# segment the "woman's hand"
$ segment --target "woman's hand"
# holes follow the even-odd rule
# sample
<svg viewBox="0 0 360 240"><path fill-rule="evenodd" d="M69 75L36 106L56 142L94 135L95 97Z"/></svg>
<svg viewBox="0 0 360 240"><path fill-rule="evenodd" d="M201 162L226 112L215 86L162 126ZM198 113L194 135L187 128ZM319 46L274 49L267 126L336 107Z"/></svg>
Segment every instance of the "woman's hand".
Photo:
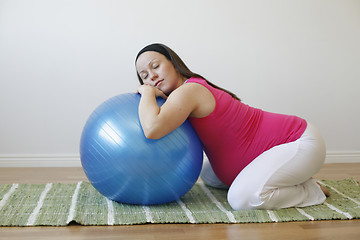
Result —
<svg viewBox="0 0 360 240"><path fill-rule="evenodd" d="M140 85L137 90L137 93L142 94L140 95L149 94L156 97L161 97L165 99L167 99L167 96L160 90L152 86L146 85Z"/></svg>

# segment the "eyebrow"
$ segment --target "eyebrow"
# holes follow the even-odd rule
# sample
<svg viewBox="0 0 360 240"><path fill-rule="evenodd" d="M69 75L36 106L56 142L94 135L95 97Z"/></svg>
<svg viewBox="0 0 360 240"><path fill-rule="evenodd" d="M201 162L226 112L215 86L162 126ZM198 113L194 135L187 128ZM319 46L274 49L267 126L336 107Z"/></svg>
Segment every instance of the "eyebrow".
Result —
<svg viewBox="0 0 360 240"><path fill-rule="evenodd" d="M148 64L149 67L153 62L159 60L157 58L153 58ZM145 71L146 70L141 70L139 73L139 74Z"/></svg>

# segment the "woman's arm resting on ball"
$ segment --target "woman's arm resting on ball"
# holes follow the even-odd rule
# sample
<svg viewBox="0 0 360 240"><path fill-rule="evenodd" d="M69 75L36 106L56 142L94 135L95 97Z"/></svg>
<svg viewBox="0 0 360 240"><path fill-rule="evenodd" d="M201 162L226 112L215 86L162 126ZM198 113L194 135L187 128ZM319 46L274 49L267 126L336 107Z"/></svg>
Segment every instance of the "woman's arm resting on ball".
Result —
<svg viewBox="0 0 360 240"><path fill-rule="evenodd" d="M184 85L178 88L171 93L164 104L159 108L156 101L156 96L161 96L160 90L150 86L143 85L139 87L138 91L141 95L139 106L139 116L141 125L146 137L152 139L158 139L166 135L180 126L198 106L196 96L195 89L190 86Z"/></svg>

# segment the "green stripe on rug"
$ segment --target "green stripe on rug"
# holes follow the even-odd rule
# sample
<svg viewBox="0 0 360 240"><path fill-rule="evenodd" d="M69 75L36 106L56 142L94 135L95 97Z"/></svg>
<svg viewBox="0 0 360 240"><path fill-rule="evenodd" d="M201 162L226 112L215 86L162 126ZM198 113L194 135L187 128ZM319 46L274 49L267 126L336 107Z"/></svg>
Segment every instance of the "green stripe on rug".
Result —
<svg viewBox="0 0 360 240"><path fill-rule="evenodd" d="M40 184L8 184L0 185L0 226L65 226L72 222L84 225L126 225L152 223L253 223L322 220L344 219L353 219L360 218L360 188L358 182L352 179L344 180L325 180L320 183L328 187L332 194L322 205L300 208L292 208L277 210L249 210L233 211L227 201L227 191L206 186L199 182L184 196L179 200L168 204L148 206L121 204L109 200L96 191L88 182L80 182L76 184L62 184L58 183Z"/></svg>
<svg viewBox="0 0 360 240"><path fill-rule="evenodd" d="M49 222L52 225L64 225L66 222L69 214L70 206L71 205L69 200L72 196L74 192L76 185L72 184L53 184L52 188L48 193L41 210L41 214L39 214L34 225L48 225Z"/></svg>
<svg viewBox="0 0 360 240"><path fill-rule="evenodd" d="M28 184L22 184L13 192L5 204L0 211L0 226L26 226L31 215L34 211L38 203L39 197L44 190L45 184L34 185Z"/></svg>

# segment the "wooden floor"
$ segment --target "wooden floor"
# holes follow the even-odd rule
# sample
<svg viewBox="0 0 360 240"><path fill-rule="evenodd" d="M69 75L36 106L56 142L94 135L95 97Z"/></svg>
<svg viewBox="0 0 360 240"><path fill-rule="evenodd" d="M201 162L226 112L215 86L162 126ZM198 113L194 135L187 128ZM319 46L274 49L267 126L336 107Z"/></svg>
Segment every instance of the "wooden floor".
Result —
<svg viewBox="0 0 360 240"><path fill-rule="evenodd" d="M132 226L90 227L74 225L66 227L0 227L0 239L34 239L38 240L47 239L84 239L88 240L97 239L137 239L176 240L180 239L190 240L194 239L198 240L227 239L274 239L278 240L283 239L289 240L308 239L336 239L345 240L360 239L360 220L348 220L346 221L318 221L279 223L235 224L152 224ZM41 183L54 182L71 183L86 179L86 178L81 168L0 168L0 184L9 183ZM360 163L354 163L350 164L326 164L315 177L318 179L341 179L352 177L360 181Z"/></svg>

